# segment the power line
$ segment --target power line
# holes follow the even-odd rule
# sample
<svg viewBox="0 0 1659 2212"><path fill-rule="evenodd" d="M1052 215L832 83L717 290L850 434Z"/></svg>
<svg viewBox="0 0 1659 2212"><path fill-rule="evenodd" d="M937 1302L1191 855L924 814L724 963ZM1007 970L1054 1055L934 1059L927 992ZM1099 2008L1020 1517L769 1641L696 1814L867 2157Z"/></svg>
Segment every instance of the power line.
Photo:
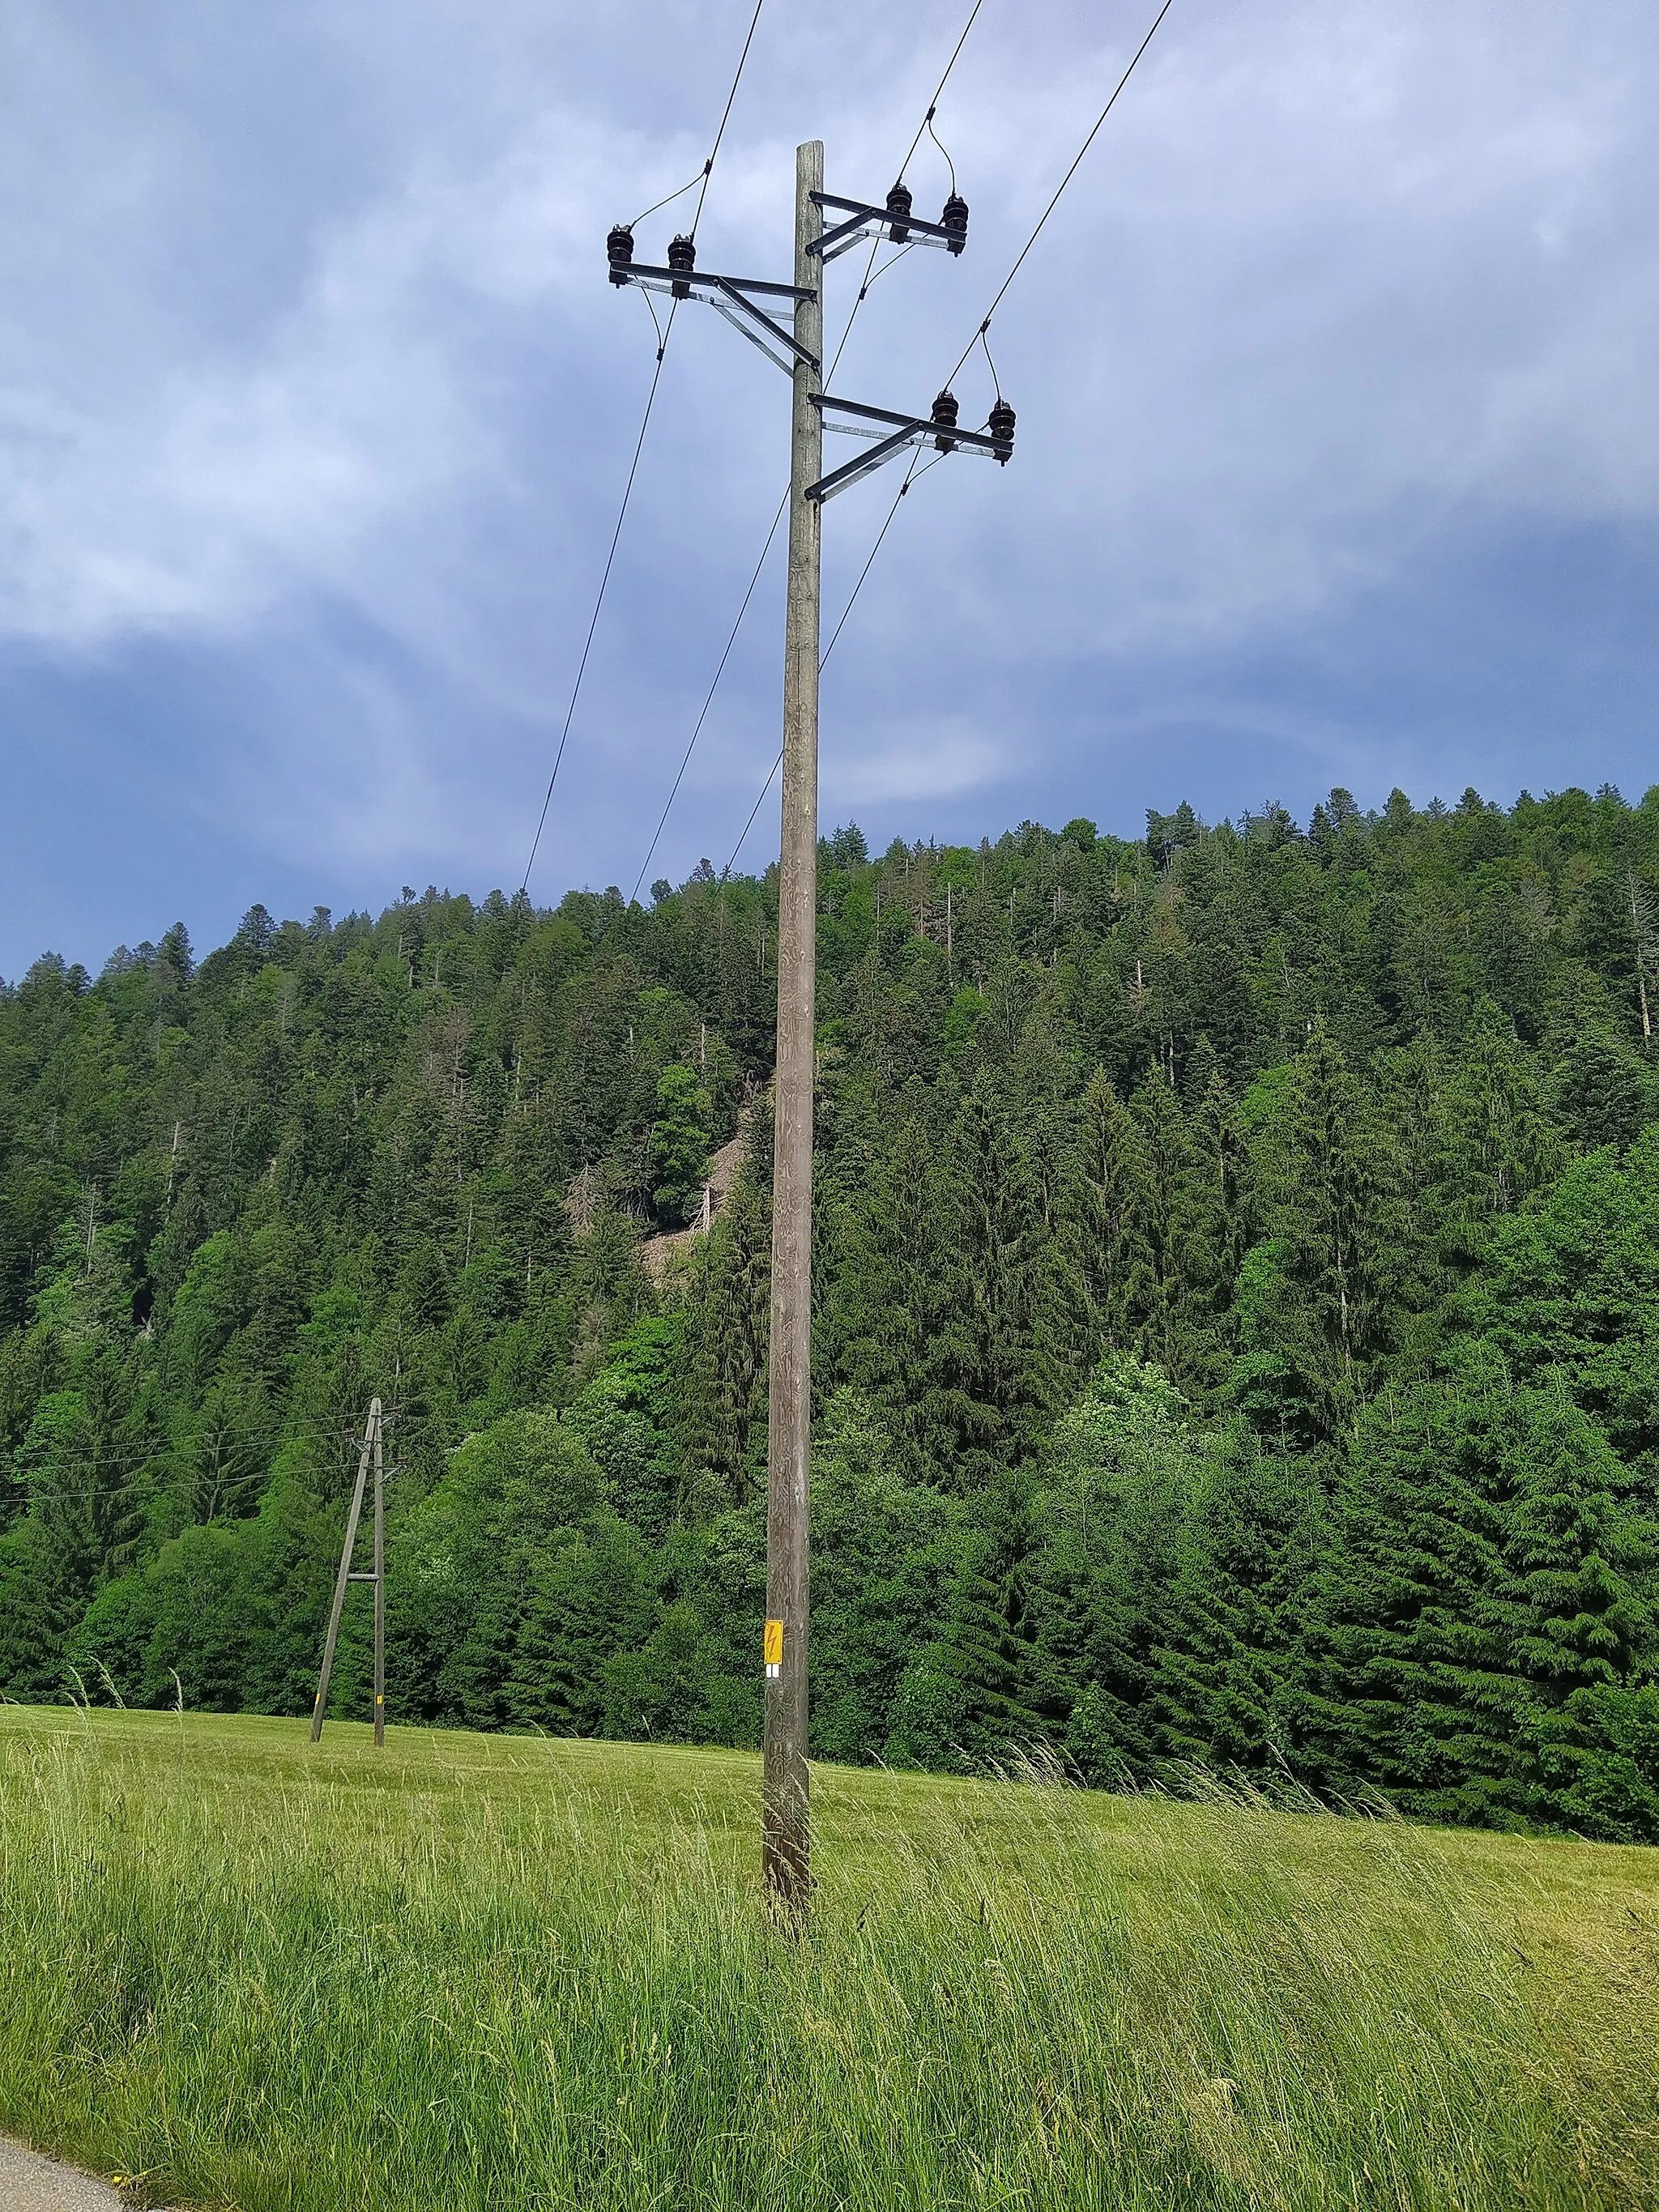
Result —
<svg viewBox="0 0 1659 2212"><path fill-rule="evenodd" d="M977 346L983 344L996 389L1000 390L987 340L992 319L1066 188L1087 154L1094 140L1174 2L1164 0L1161 8L1039 219L994 297L972 339L945 380L947 389ZM916 476L927 471L918 469L914 460L875 540L870 554L838 622L836 629L820 662L821 669L842 630L902 500ZM774 761L723 872L729 875L781 763L781 751ZM866 283L860 294L860 303L870 280L867 268ZM923 133L919 131L911 148L912 155ZM928 123L933 119L930 107Z"/></svg>
<svg viewBox="0 0 1659 2212"><path fill-rule="evenodd" d="M777 532L787 507L788 488L787 483L729 633L649 847L629 897L630 905L635 898L656 850L718 687ZM869 286L869 270L880 242L879 238L872 244L865 278L844 328L825 380L832 379ZM975 14L982 0L975 0Z"/></svg>
<svg viewBox="0 0 1659 2212"><path fill-rule="evenodd" d="M757 0L755 8L703 175L702 186L694 214L690 234L695 239L714 162L717 156L765 0Z"/></svg>
<svg viewBox="0 0 1659 2212"><path fill-rule="evenodd" d="M931 99L923 119L899 167L897 181L902 182L906 170L923 136L930 131L939 99L952 72L982 4L982 0L975 0L966 22Z"/></svg>
<svg viewBox="0 0 1659 2212"><path fill-rule="evenodd" d="M306 1416L266 1430L247 1432L228 1431L228 1442L237 1449L257 1453L274 1450L285 1443L305 1442L325 1445L332 1441L346 1441L352 1436L349 1420ZM201 1435L179 1438L167 1436L150 1446L100 1454L74 1453L74 1464L76 1473L99 1469L141 1468L184 1462L206 1438ZM140 1486L135 1478L112 1489L65 1490L53 1485L41 1493L47 1501L89 1498L128 1493ZM33 1479L30 1469L14 1468L14 1480L27 1489ZM359 1408L349 1408L352 1419L359 1419Z"/></svg>
<svg viewBox="0 0 1659 2212"><path fill-rule="evenodd" d="M629 905L635 899L657 848L673 804L681 786L699 737L711 708L715 693L735 643L738 634L760 578L767 556L787 506L788 489L787 484L777 509L773 518L750 580L746 587L736 617L721 653L713 678L693 728L688 744L680 763L647 854L641 866L629 896ZM931 130L937 110L938 103L952 73L984 0L974 0L966 21L927 105L921 125L918 128L899 167L896 181L902 182L906 170L924 135L932 135L951 168L952 185L954 191L954 170L948 155ZM833 379L857 318L874 277L872 274L882 240L878 233L872 243L864 274L858 291L824 379L826 387ZM756 812L783 757L781 752L756 805ZM875 275L884 274L911 248L904 247ZM837 636L853 603L850 598L834 635ZM832 637L830 648L826 648L820 660L820 670L827 659L836 640ZM910 477L915 471L914 462L910 473L907 475L903 489L908 489ZM855 599L864 579L861 575L851 598ZM869 562L866 562L865 574L868 573ZM749 821L751 825L755 815L752 811ZM884 536L886 528L885 523L880 536ZM689 184L683 191L690 190ZM878 535L877 547L881 543ZM744 835L747 836L747 824ZM871 558L874 557L873 549Z"/></svg>
<svg viewBox="0 0 1659 2212"><path fill-rule="evenodd" d="M544 827L618 545L661 377L666 347L673 325L677 301L672 302L666 328L658 348L654 368L617 520L578 666L554 763L520 886L526 891Z"/></svg>
<svg viewBox="0 0 1659 2212"><path fill-rule="evenodd" d="M660 380L663 364L678 302L674 300L659 344L655 365L616 523L577 670L552 769L520 886L525 891L539 847L614 562ZM765 0L757 1L710 152L704 167L690 230L695 238L714 165Z"/></svg>
<svg viewBox="0 0 1659 2212"><path fill-rule="evenodd" d="M931 461L919 466L914 459L838 620L829 643L820 657L819 668L822 672L847 622L890 527L913 482L935 465L941 457L936 454ZM783 760L781 749L775 757L722 875L728 877Z"/></svg>
<svg viewBox="0 0 1659 2212"><path fill-rule="evenodd" d="M1089 149L1174 2L1163 0L1163 4L1044 210L996 293L972 340L947 378L947 386L959 371L988 329L993 317Z"/></svg>
<svg viewBox="0 0 1659 2212"><path fill-rule="evenodd" d="M635 899L654 854L714 696L717 689L787 505L789 487L786 486L717 665L649 846L629 895L630 906Z"/></svg>

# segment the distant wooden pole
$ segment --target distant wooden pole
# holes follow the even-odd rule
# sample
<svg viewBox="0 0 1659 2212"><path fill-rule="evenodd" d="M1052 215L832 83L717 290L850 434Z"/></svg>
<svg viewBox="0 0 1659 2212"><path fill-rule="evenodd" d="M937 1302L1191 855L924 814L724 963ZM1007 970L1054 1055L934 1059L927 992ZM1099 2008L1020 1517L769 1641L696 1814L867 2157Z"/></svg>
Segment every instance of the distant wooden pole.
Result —
<svg viewBox="0 0 1659 2212"><path fill-rule="evenodd" d="M810 1896L807 1639L813 1098L815 1071L815 957L819 643L820 507L804 495L822 474L822 423L809 396L822 387L815 368L802 362L794 369L786 634L769 1422L768 1563L763 1796L763 1862L768 1894L791 1920L805 1919ZM794 336L817 362L823 357L822 268L807 249L821 234L823 216L809 195L823 188L823 144L811 141L798 147L794 283L811 294L796 303Z"/></svg>
<svg viewBox="0 0 1659 2212"><path fill-rule="evenodd" d="M309 1735L313 1744L320 1739L330 1680L344 1600L349 1585L355 1578L351 1567L368 1475L378 1446L381 1414L380 1400L372 1400L361 1450L333 1599ZM377 1469L377 1504L380 1486Z"/></svg>

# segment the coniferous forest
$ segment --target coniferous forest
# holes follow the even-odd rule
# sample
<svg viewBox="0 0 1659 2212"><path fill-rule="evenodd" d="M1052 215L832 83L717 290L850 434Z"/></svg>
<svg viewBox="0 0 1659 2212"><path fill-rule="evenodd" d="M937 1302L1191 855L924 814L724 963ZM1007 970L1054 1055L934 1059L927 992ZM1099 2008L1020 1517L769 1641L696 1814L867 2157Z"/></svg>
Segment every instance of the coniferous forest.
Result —
<svg viewBox="0 0 1659 2212"><path fill-rule="evenodd" d="M1420 1818L1659 1841L1659 787L1634 806L1612 791L1364 812L1338 790L1303 829L1279 806L1210 828L1185 804L1130 843L1078 821L968 847L867 849L851 827L821 848L812 1682L814 1750L825 1759L957 1769L1047 1744L1090 1782L1179 1784L1195 1765L1393 1804ZM643 906L582 891L554 908L411 890L385 914L278 922L256 905L228 945L198 961L181 927L88 973L49 955L0 994L0 1686L12 1696L289 1713L308 1711L368 1401L388 1408L388 1707L393 1720L738 1745L759 1737L775 878L718 880L707 864ZM367 1711L368 1603L349 1603L333 1710Z"/></svg>

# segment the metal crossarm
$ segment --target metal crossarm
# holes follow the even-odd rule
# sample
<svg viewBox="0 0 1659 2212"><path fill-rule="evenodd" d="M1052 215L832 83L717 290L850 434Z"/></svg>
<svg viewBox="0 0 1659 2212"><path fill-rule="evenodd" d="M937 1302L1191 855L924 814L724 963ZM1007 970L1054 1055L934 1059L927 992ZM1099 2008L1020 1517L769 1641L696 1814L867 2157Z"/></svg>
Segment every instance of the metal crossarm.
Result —
<svg viewBox="0 0 1659 2212"><path fill-rule="evenodd" d="M889 237L896 220L903 242L921 244L948 250L961 251L962 234L908 214L899 216L887 208L821 192L811 195L818 207L842 211L846 219L827 229L807 250L825 263L850 250L874 230Z"/></svg>
<svg viewBox="0 0 1659 2212"><path fill-rule="evenodd" d="M1012 452L1012 441L1000 440L990 433L963 429L935 420L892 411L825 394L811 394L809 404L821 410L830 410L874 421L944 437L948 444L982 451L1000 458L1006 452ZM846 426L826 424L829 428L840 428Z"/></svg>
<svg viewBox="0 0 1659 2212"><path fill-rule="evenodd" d="M878 468L901 451L933 441L940 441L942 452L958 448L1005 460L1012 453L1012 439L957 428L933 418L909 416L823 394L811 394L808 400L826 417L824 428L878 441L868 453L829 473L805 489L804 496L821 504ZM860 427L864 422L895 426L887 436ZM858 422L839 422L827 420L830 410L858 418Z"/></svg>

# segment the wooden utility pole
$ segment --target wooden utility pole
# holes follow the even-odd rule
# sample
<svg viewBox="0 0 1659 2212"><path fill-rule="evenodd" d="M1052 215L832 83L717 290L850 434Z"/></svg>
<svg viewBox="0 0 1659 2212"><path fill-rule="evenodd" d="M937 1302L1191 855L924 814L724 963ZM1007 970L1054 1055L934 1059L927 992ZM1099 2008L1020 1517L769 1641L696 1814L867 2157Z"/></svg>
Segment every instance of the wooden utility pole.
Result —
<svg viewBox="0 0 1659 2212"><path fill-rule="evenodd" d="M310 1731L313 1744L320 1739L337 1637L348 1586L354 1582L371 1582L374 1586L374 1727L376 1745L384 1743L384 1539L382 1424L381 1402L377 1396L371 1403L362 1441L330 1617ZM374 1571L355 1573L352 1566L366 1486L371 1466L374 1473Z"/></svg>
<svg viewBox="0 0 1659 2212"><path fill-rule="evenodd" d="M969 209L952 185L938 223L918 217L902 175L880 204L825 192L823 143L812 140L797 149L793 284L698 270L695 232L672 240L665 264L635 262L633 224L613 225L606 244L609 283L710 303L793 380L779 910L777 1053L769 1368L767 1612L763 1649L765 1670L763 1856L766 1888L781 1914L799 1924L806 1914L811 1890L807 1742L808 1534L819 621L821 506L902 453L931 446L937 455L969 451L1005 463L1012 455L1015 413L999 392L982 432L961 427L957 397L942 390L925 417L828 394L823 388L823 288L826 263L871 237L902 248L925 244L959 257L967 241ZM859 458L820 475L824 419L866 442ZM793 301L793 327L779 320L783 300ZM763 977L766 946L763 931L757 957Z"/></svg>
<svg viewBox="0 0 1659 2212"><path fill-rule="evenodd" d="M374 1427L373 1447L374 1506L374 1738L376 1747L383 1747L385 1733L385 1612L383 1429L377 1400L370 1416Z"/></svg>
<svg viewBox="0 0 1659 2212"><path fill-rule="evenodd" d="M814 140L797 148L794 337L808 356L794 363L785 664L769 1418L768 1555L763 1845L764 1879L774 1902L793 1918L805 1916L810 1898L809 1776L806 1759L811 1322L821 505L805 495L822 476L823 416L811 398L822 388L817 365L823 359L822 270L811 251L822 233L822 214L811 194L823 190L823 145Z"/></svg>

